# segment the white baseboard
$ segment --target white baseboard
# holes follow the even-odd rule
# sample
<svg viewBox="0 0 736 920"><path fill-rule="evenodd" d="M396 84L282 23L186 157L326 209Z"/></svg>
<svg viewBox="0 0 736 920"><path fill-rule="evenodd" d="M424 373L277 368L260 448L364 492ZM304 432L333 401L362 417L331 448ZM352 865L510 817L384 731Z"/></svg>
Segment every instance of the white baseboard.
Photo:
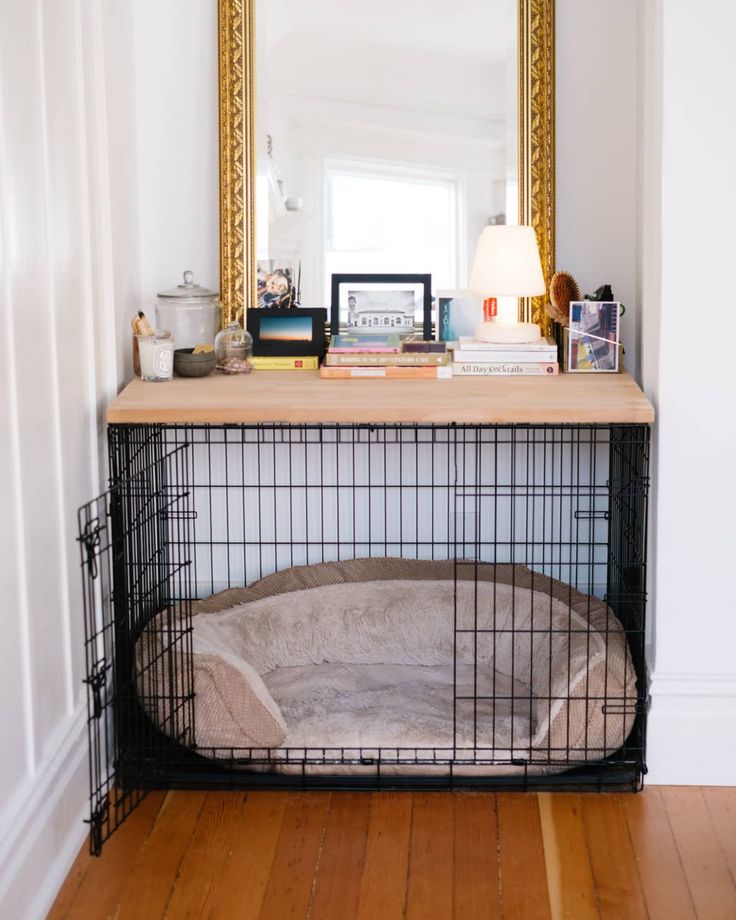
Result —
<svg viewBox="0 0 736 920"><path fill-rule="evenodd" d="M0 838L0 917L16 920L44 920L86 836L86 826L83 822L88 796L87 738L85 729L86 705L81 704L67 723L63 738L53 753L32 779L32 784L9 818Z"/></svg>
<svg viewBox="0 0 736 920"><path fill-rule="evenodd" d="M652 703L648 722L647 743L648 783L668 785L736 785L736 675L669 674L654 672L650 688Z"/></svg>

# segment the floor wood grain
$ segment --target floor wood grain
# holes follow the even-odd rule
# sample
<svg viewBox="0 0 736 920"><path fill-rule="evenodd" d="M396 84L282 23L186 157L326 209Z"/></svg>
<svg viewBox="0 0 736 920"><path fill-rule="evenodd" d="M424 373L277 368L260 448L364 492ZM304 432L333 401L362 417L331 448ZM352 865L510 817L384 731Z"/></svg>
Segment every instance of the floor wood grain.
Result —
<svg viewBox="0 0 736 920"><path fill-rule="evenodd" d="M281 832L284 813L288 797L285 792L261 792L256 794L250 793L243 799L234 801L232 806L236 816L238 830L216 900L208 916L212 920L232 920L235 916L241 920L258 920ZM238 793L230 793L234 798Z"/></svg>
<svg viewBox="0 0 736 920"><path fill-rule="evenodd" d="M543 838L537 794L498 795L499 850L502 915L506 920L526 920L533 917L544 920L551 917Z"/></svg>
<svg viewBox="0 0 736 920"><path fill-rule="evenodd" d="M583 795L564 793L557 794L540 793L538 798L550 908L553 920L596 920L599 916L598 901L583 817Z"/></svg>
<svg viewBox="0 0 736 920"><path fill-rule="evenodd" d="M184 796L168 795L164 801L149 835L128 875L115 917L121 920L161 920L175 890L180 868L192 840L207 794L203 792L192 792Z"/></svg>
<svg viewBox="0 0 736 920"><path fill-rule="evenodd" d="M587 844L594 881L599 912L602 918L620 918L624 920L647 920L648 914L633 847L619 797L608 795L582 796L582 810Z"/></svg>
<svg viewBox="0 0 736 920"><path fill-rule="evenodd" d="M370 797L360 793L332 793L318 871L316 875L311 910L312 920L341 920L345 917L357 917L370 814Z"/></svg>
<svg viewBox="0 0 736 920"><path fill-rule="evenodd" d="M686 920L736 917L736 789L649 787L640 795L447 793L152 792L94 859L83 849L48 915L51 920L160 920L245 918L249 920L451 920L541 920L545 918Z"/></svg>
<svg viewBox="0 0 736 920"><path fill-rule="evenodd" d="M432 793L414 793L409 867L407 885L406 920L442 920L453 915L454 889L453 885L454 827L453 794L448 792Z"/></svg>
<svg viewBox="0 0 736 920"><path fill-rule="evenodd" d="M385 920L399 920L404 917L408 874L413 801L411 794L401 793L384 793L371 796L371 808L357 917L360 920L372 920L379 917Z"/></svg>
<svg viewBox="0 0 736 920"><path fill-rule="evenodd" d="M497 800L495 794L479 794L454 795L454 916L466 920L494 920L500 916L501 905L500 898L498 844Z"/></svg>
<svg viewBox="0 0 736 920"><path fill-rule="evenodd" d="M312 898L315 879L321 856L325 826L330 803L330 795L318 795L303 793L295 793L288 797L285 805L279 837L272 864L260 914L262 920L282 920L307 917Z"/></svg>
<svg viewBox="0 0 736 920"><path fill-rule="evenodd" d="M660 790L650 787L641 795L619 797L636 861L649 916L653 920L691 920L696 916L695 909Z"/></svg>
<svg viewBox="0 0 736 920"><path fill-rule="evenodd" d="M688 886L695 906L696 916L732 920L736 915L736 887L701 790L694 790L690 787L662 787L662 794Z"/></svg>

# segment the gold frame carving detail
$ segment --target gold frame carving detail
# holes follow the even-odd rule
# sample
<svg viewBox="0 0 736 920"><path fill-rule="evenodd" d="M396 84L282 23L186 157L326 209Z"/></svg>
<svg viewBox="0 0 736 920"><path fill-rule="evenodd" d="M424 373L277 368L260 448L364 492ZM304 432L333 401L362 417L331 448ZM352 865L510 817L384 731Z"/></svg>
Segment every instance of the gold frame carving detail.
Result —
<svg viewBox="0 0 736 920"><path fill-rule="evenodd" d="M545 281L548 286L554 270L555 250L555 0L519 0L519 223L533 225L537 236ZM551 321L544 309L545 296L521 300L520 319L538 323L545 335L551 333Z"/></svg>
<svg viewBox="0 0 736 920"><path fill-rule="evenodd" d="M255 66L254 15L255 0L218 0L220 213L220 289L223 306L223 323L238 319L243 324L245 304L255 290L255 98L253 91Z"/></svg>
<svg viewBox="0 0 736 920"><path fill-rule="evenodd" d="M255 302L256 288L255 204L255 165L256 155L254 79L255 71L255 0L218 0L219 70L220 206L220 285L224 323L236 319L243 322L246 302ZM545 278L548 284L554 269L555 245L554 27L555 17L555 0L519 0L519 221L534 226L537 235ZM545 334L549 332L550 322L543 309L544 296L521 302L521 318L540 323Z"/></svg>

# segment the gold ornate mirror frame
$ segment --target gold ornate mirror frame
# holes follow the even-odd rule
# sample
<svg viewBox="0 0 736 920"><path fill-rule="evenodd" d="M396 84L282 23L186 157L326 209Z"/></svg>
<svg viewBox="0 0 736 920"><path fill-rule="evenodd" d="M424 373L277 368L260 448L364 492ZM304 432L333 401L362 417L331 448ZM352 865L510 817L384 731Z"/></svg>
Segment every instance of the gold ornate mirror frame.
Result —
<svg viewBox="0 0 736 920"><path fill-rule="evenodd" d="M224 322L235 319L243 321L246 301L255 302L255 165L254 10L256 0L218 0L219 34L220 230L221 295L224 306ZM555 0L519 0L519 222L532 225L537 233L545 278L548 282L554 270L555 219L554 92L554 36ZM544 297L521 302L521 318L540 323L546 334L550 323L543 310Z"/></svg>

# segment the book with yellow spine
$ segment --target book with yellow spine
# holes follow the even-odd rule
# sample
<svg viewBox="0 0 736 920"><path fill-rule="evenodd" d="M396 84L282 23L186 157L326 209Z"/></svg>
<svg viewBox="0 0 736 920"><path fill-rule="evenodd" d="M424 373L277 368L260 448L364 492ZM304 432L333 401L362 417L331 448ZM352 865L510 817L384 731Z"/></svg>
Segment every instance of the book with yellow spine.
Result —
<svg viewBox="0 0 736 920"><path fill-rule="evenodd" d="M254 369L259 370L316 370L319 365L319 360L317 356L302 356L298 357L284 356L252 356L251 361Z"/></svg>

